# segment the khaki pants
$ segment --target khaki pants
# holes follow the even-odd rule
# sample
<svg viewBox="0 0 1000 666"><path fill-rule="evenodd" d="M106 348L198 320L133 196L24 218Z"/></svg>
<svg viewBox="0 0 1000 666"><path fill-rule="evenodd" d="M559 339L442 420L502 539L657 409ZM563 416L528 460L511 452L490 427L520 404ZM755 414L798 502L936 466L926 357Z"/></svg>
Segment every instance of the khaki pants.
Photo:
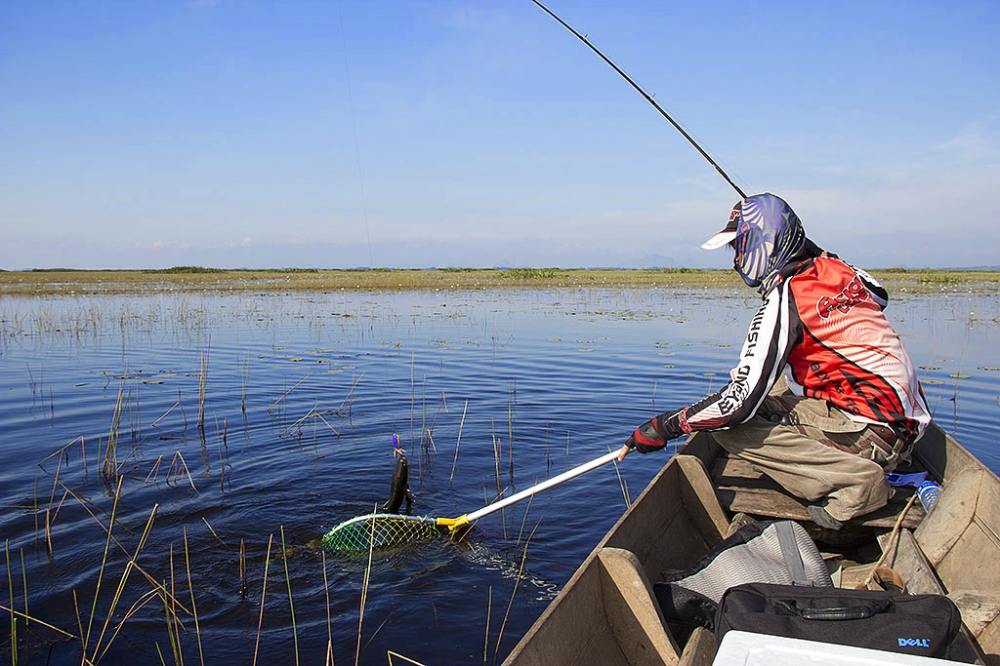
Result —
<svg viewBox="0 0 1000 666"><path fill-rule="evenodd" d="M821 505L835 518L842 521L874 511L887 503L891 493L884 476L899 461L900 453L865 424L854 422L838 409L821 400L793 396L782 378L776 385L753 418L728 430L712 432L712 436L727 451L744 459L777 482L791 494Z"/></svg>

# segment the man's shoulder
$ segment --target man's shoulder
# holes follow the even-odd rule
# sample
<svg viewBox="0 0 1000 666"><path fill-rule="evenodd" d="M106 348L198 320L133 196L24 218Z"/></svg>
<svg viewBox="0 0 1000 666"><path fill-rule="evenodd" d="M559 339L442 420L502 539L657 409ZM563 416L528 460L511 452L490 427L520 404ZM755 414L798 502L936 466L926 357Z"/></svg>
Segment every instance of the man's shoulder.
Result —
<svg viewBox="0 0 1000 666"><path fill-rule="evenodd" d="M856 276L854 269L837 257L823 256L814 259L805 267L790 278L790 286L795 293L803 290L830 289L837 291L841 289Z"/></svg>
<svg viewBox="0 0 1000 666"><path fill-rule="evenodd" d="M835 257L821 257L816 259L808 269L792 277L789 286L801 318L806 322L818 323L826 321L838 313L847 314L858 304L868 304L880 310L885 306L884 293L876 296L860 274L850 265Z"/></svg>

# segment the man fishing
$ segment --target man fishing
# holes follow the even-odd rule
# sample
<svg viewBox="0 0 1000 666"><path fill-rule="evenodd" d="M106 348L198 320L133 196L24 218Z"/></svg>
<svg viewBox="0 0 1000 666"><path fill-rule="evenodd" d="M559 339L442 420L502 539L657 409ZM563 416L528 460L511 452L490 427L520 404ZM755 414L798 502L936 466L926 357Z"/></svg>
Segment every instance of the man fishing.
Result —
<svg viewBox="0 0 1000 666"><path fill-rule="evenodd" d="M807 510L815 523L829 529L838 529L848 520L885 506L891 494L884 475L908 457L931 417L913 366L898 336L883 314L888 294L874 278L821 249L806 237L800 220L785 201L770 193L742 198L732 210L728 225L702 245L707 250L729 245L734 254L733 266L747 286L758 289L764 301L750 323L738 364L730 373L730 380L721 390L682 408L662 414L639 426L620 449L619 460L633 449L645 453L663 448L668 440L705 429L729 452L746 460L790 492L812 503Z"/></svg>

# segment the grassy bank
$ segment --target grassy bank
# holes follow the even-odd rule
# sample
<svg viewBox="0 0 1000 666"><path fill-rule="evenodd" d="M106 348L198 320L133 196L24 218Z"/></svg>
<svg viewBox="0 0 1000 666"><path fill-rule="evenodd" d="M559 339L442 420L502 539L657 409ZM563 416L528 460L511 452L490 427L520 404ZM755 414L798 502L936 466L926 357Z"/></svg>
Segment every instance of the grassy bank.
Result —
<svg viewBox="0 0 1000 666"><path fill-rule="evenodd" d="M228 270L194 267L177 267L160 270L86 271L62 269L0 272L0 295L73 295L216 291L266 291L410 290L423 289L457 290L523 287L598 287L735 288L741 285L738 277L730 270L671 269L564 269L544 268L492 269L428 269L318 270L314 269ZM928 293L960 291L995 292L1000 288L1000 271L965 271L918 269L885 269L872 272L892 290L897 292Z"/></svg>

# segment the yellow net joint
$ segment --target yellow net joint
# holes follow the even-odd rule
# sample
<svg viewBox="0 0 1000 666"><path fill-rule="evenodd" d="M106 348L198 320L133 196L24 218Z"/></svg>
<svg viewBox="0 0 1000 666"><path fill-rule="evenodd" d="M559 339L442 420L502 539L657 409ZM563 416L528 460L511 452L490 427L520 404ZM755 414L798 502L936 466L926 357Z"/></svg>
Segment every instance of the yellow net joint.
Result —
<svg viewBox="0 0 1000 666"><path fill-rule="evenodd" d="M453 532L460 528L469 524L468 514L467 514L454 518L437 518L437 525L439 526L448 528L452 532Z"/></svg>

